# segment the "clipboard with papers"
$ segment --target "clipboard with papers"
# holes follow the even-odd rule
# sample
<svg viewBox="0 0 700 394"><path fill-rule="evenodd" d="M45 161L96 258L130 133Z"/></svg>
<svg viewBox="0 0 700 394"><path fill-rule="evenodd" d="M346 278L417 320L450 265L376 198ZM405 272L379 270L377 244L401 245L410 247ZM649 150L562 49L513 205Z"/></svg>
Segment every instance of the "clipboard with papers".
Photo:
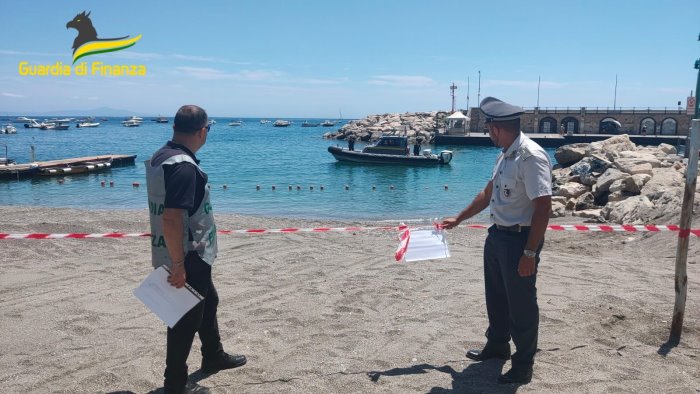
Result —
<svg viewBox="0 0 700 394"><path fill-rule="evenodd" d="M167 279L170 274L169 269L165 266L160 266L149 274L145 279L133 292L136 297L151 311L171 328L189 311L204 298L188 284L180 288L177 288L168 283Z"/></svg>

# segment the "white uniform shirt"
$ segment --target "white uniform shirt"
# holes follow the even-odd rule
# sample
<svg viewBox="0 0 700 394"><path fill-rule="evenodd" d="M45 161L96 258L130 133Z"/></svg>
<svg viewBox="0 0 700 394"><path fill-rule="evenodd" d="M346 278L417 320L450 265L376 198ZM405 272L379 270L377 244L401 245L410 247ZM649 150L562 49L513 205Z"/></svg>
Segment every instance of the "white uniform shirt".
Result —
<svg viewBox="0 0 700 394"><path fill-rule="evenodd" d="M519 136L507 150L499 155L491 177L493 183L492 194L490 203L491 221L496 224L506 226L518 225L529 226L534 212L533 199L552 194L552 166L548 155L543 148L522 133Z"/></svg>

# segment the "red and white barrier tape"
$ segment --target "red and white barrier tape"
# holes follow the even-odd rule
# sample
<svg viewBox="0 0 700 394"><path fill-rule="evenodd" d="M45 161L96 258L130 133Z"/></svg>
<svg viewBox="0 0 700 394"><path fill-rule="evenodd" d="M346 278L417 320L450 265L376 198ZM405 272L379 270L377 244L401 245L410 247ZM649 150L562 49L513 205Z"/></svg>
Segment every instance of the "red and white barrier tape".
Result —
<svg viewBox="0 0 700 394"><path fill-rule="evenodd" d="M602 232L678 232L678 236L682 238L692 235L700 238L700 228L682 230L676 225L596 225L569 224L565 225L548 225L548 231L579 231ZM315 228L292 228L270 229L224 230L219 230L218 234L254 234L277 233L318 232L372 231L377 230L390 230L397 231L404 230L406 226L381 226L379 227L345 227L331 228L327 227ZM17 239L72 239L107 238L149 237L151 233L108 233L102 234L80 233L55 234L45 233L32 233L20 234L0 233L0 240ZM477 224L460 225L459 228L486 229L491 225ZM418 226L412 228L422 228Z"/></svg>
<svg viewBox="0 0 700 394"><path fill-rule="evenodd" d="M396 261L401 261L406 253L410 239L410 228L404 225L399 227L401 233L399 237L400 243L395 253L395 257Z"/></svg>

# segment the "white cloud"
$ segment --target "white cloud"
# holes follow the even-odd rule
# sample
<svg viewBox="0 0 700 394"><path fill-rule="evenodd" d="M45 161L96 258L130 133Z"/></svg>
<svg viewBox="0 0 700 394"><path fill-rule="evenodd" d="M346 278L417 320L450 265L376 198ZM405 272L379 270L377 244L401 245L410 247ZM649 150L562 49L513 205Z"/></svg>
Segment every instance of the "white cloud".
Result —
<svg viewBox="0 0 700 394"><path fill-rule="evenodd" d="M34 52L30 52L10 50L0 50L0 55L21 56L46 56L46 57L50 56L52 57L65 56L65 53L48 53Z"/></svg>
<svg viewBox="0 0 700 394"><path fill-rule="evenodd" d="M509 87L531 89L536 89L538 85L538 81L524 80L526 81L514 80L486 80L481 83L482 87L498 87L496 86ZM566 86L566 84L549 81L540 81L540 88L548 88L557 89Z"/></svg>
<svg viewBox="0 0 700 394"><path fill-rule="evenodd" d="M421 76L388 75L373 76L368 83L372 85L403 87L427 87L435 85L435 81L429 77Z"/></svg>
<svg viewBox="0 0 700 394"><path fill-rule="evenodd" d="M25 96L23 95L11 93L6 92L2 92L1 95L5 97L18 98L24 98Z"/></svg>
<svg viewBox="0 0 700 394"><path fill-rule="evenodd" d="M206 80L226 80L249 81L266 81L281 77L285 74L283 72L271 70L244 70L233 73L226 72L218 69L201 67L176 67L177 71L190 77Z"/></svg>

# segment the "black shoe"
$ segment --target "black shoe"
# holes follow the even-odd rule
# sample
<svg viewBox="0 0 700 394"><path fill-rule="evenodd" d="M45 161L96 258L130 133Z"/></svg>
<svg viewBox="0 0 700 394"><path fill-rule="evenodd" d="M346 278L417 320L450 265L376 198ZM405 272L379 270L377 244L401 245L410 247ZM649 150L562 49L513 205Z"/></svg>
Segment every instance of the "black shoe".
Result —
<svg viewBox="0 0 700 394"><path fill-rule="evenodd" d="M492 358L496 358L504 360L508 360L510 357L510 347L509 343L499 344L495 344L487 343L482 350L471 349L466 353L466 357L473 360L478 361L484 361Z"/></svg>
<svg viewBox="0 0 700 394"><path fill-rule="evenodd" d="M222 370L230 369L238 367L246 364L247 360L245 356L241 355L230 355L224 352L216 358L212 359L208 359L204 358L201 365L201 370L203 373L210 374L216 373Z"/></svg>
<svg viewBox="0 0 700 394"><path fill-rule="evenodd" d="M164 393L167 394L210 394L211 392L208 387L201 386L194 382L188 382L185 387L171 388L173 387L164 387Z"/></svg>
<svg viewBox="0 0 700 394"><path fill-rule="evenodd" d="M505 384L509 383L526 384L531 382L532 376L533 371L531 366L529 367L512 367L509 371L502 375L498 378L498 382Z"/></svg>

